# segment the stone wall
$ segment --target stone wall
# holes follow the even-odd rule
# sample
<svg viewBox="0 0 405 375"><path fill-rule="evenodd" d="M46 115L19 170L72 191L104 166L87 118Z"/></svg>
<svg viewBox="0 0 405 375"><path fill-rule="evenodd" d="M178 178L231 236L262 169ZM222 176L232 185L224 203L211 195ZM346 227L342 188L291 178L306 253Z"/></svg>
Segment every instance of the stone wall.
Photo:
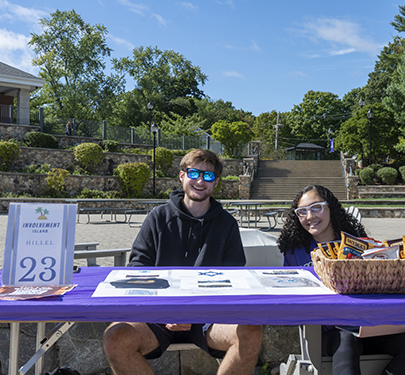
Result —
<svg viewBox="0 0 405 375"><path fill-rule="evenodd" d="M45 179L48 175L42 174L16 173L0 172L0 192L11 192L17 194L22 194L26 193L35 196L40 196L47 190L47 184ZM100 176L70 175L65 178L65 190L70 192L71 197L77 196L85 187L91 190L112 191L120 191L120 187L118 179L113 176ZM239 199L239 180L224 180L216 197L225 197L229 199ZM174 190L180 188L181 184L178 178L156 178L155 181L156 190L164 192ZM142 192L143 197L152 196L153 185L153 181L150 177Z"/></svg>
<svg viewBox="0 0 405 375"><path fill-rule="evenodd" d="M25 133L33 131L39 131L39 126L29 125L16 125L10 124L0 123L0 139L5 140L16 139L14 140L22 141L25 134Z"/></svg>
<svg viewBox="0 0 405 375"><path fill-rule="evenodd" d="M392 198L405 197L405 185L359 185L358 188L358 198Z"/></svg>

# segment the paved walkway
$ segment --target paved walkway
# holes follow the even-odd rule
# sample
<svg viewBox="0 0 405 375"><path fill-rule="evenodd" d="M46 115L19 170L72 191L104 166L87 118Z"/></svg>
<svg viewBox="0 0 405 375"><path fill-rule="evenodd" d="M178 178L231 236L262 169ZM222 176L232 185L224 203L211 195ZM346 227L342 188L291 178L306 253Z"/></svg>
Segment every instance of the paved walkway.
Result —
<svg viewBox="0 0 405 375"><path fill-rule="evenodd" d="M130 248L139 231L140 225L143 221L146 215L134 215L131 222L136 223L133 228L125 223L119 223L102 221L99 215L91 215L91 222L88 224L80 223L76 225L76 232L75 243L98 242L98 249L107 249ZM405 218L363 218L362 222L366 229L369 236L378 240L401 238L405 233ZM6 214L0 214L0 268L3 264L3 256L5 244L6 229L8 217ZM113 266L113 257L109 258L98 258L97 263L101 266ZM278 237L282 226L278 225L272 231L266 232ZM258 224L258 228L262 228L267 227L267 220L263 217ZM75 264L82 266L86 265L86 260L76 260ZM254 228L254 223L251 223L251 228ZM84 220L84 215L81 219Z"/></svg>

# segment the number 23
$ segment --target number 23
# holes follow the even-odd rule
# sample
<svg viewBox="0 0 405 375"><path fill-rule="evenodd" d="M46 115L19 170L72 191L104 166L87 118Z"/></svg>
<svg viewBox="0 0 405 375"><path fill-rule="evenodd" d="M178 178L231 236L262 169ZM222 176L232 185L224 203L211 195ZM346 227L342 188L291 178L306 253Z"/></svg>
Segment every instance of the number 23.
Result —
<svg viewBox="0 0 405 375"><path fill-rule="evenodd" d="M56 276L56 272L54 268L56 264L56 259L48 256L41 259L41 264L45 266L43 269L44 271L39 273L39 279L44 282L48 282L53 280ZM34 282L35 280L36 274L34 273L37 263L36 259L32 257L24 257L20 262L20 268L24 269L28 268L28 271L17 281L22 282Z"/></svg>

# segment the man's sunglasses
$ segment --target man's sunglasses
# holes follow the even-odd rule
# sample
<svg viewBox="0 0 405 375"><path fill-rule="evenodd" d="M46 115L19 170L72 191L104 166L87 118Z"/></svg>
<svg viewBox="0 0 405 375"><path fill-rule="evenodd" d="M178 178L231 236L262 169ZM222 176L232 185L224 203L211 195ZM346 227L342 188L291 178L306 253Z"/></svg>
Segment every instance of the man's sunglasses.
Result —
<svg viewBox="0 0 405 375"><path fill-rule="evenodd" d="M216 179L217 175L217 174L211 171L202 171L198 169L192 168L187 168L183 171L186 172L188 177L189 178L194 180L199 178L199 177L202 173L204 181L208 182L212 182Z"/></svg>

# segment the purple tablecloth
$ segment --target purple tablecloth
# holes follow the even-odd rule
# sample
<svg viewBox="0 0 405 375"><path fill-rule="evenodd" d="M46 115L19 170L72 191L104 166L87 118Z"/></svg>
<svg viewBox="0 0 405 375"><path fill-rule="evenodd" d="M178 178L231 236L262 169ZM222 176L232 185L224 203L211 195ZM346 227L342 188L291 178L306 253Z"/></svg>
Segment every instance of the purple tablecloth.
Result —
<svg viewBox="0 0 405 375"><path fill-rule="evenodd" d="M9 322L24 321L73 321L77 322L120 321L177 323L223 323L285 325L307 324L312 325L322 324L357 325L405 324L405 295L292 295L205 296L191 297L91 297L99 282L103 281L113 267L84 267L78 274L74 274L73 283L78 285L75 289L61 297L54 297L23 301L0 301L0 320ZM313 272L312 268L306 268Z"/></svg>

